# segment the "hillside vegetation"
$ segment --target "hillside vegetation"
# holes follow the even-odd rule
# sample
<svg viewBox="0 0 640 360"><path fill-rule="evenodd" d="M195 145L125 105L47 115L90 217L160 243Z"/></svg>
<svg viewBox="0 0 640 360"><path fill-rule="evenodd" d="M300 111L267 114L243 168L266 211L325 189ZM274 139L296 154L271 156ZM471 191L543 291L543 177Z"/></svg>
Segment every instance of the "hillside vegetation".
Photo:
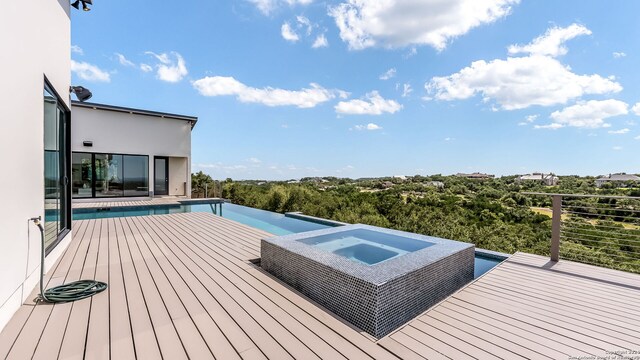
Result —
<svg viewBox="0 0 640 360"><path fill-rule="evenodd" d="M577 177L562 177L558 186L549 187L536 183L518 183L515 177L481 180L474 180L452 176L410 177L406 179L388 178L365 179L309 178L296 182L234 181L228 179L221 183L214 182L205 174L194 174L194 189L199 189L203 183L208 183L209 196L222 196L237 204L278 212L300 211L309 215L350 223L363 223L444 238L474 243L477 247L507 253L519 251L548 256L551 233L551 197L526 195L521 192L536 192L639 196L639 188L616 189L612 188L596 189L593 178ZM614 218L615 212L591 209L603 205L639 209L637 201L609 199L603 199L569 199L571 206L585 206L585 215L562 217L578 239L563 241L563 257L631 271L640 271L640 246L636 247L632 240L640 240L639 220L628 213ZM595 225L606 227L614 239L604 244L599 240L600 228Z"/></svg>

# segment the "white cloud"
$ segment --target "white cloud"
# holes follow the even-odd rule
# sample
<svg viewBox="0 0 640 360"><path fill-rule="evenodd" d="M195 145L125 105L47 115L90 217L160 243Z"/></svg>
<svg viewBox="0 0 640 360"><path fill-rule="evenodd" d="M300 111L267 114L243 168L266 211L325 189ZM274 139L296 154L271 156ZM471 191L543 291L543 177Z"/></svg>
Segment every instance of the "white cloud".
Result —
<svg viewBox="0 0 640 360"><path fill-rule="evenodd" d="M623 147L619 146L614 146L613 145L612 150L616 151L620 151L623 150Z"/></svg>
<svg viewBox="0 0 640 360"><path fill-rule="evenodd" d="M328 47L328 41L324 34L321 34L317 36L312 45L312 48L319 48Z"/></svg>
<svg viewBox="0 0 640 360"><path fill-rule="evenodd" d="M640 116L640 102L639 102L634 105L633 106L631 109L635 115L636 115Z"/></svg>
<svg viewBox="0 0 640 360"><path fill-rule="evenodd" d="M627 54L623 52L613 52L612 54L614 58L619 58L628 56L627 55Z"/></svg>
<svg viewBox="0 0 640 360"><path fill-rule="evenodd" d="M304 88L300 90L287 90L269 87L263 88L256 88L248 86L231 77L214 76L200 79L193 82L193 86L202 96L231 96L235 95L239 101L247 103L260 103L267 106L295 106L299 108L312 108L319 104L333 99L337 96L341 96L341 91L326 89L315 83L310 84L310 88Z"/></svg>
<svg viewBox="0 0 640 360"><path fill-rule="evenodd" d="M221 162L214 163L202 163L194 164L195 168L202 169L207 169L216 170L223 173L227 174L238 173L246 173L251 170L246 165L238 164L225 164Z"/></svg>
<svg viewBox="0 0 640 360"><path fill-rule="evenodd" d="M381 130L382 128L382 127L374 123L368 123L370 124L362 125L356 125L355 124L354 129L359 131L366 130L370 131Z"/></svg>
<svg viewBox="0 0 640 360"><path fill-rule="evenodd" d="M540 116L537 114L533 114L535 115L529 115L525 117L524 121L518 123L519 126L526 126L534 122ZM539 128L538 126L537 128Z"/></svg>
<svg viewBox="0 0 640 360"><path fill-rule="evenodd" d="M119 63L124 66L128 66L135 67L135 64L129 60L123 55L119 53L114 53L115 57L116 56Z"/></svg>
<svg viewBox="0 0 640 360"><path fill-rule="evenodd" d="M298 24L298 27L302 27L307 28L305 32L307 36L310 36L315 26L307 17L300 15L295 17Z"/></svg>
<svg viewBox="0 0 640 360"><path fill-rule="evenodd" d="M298 34L293 30L288 22L286 22L282 24L281 29L281 34L284 39L291 42L295 42L299 41L300 38Z"/></svg>
<svg viewBox="0 0 640 360"><path fill-rule="evenodd" d="M349 0L329 8L329 15L333 17L340 31L340 38L347 43L350 49L361 49L377 46L392 48L414 45L428 45L438 50L444 49L449 41L454 38L465 34L475 27L493 22L509 14L512 4L517 4L520 0L359 0Z"/></svg>
<svg viewBox="0 0 640 360"><path fill-rule="evenodd" d="M325 35L326 29L324 31L314 34L314 30L320 27L319 26L306 17L301 15L295 16L295 21L285 21L281 27L281 36L286 40L293 43L306 39L314 38L313 42L311 42L311 47L314 48L328 47L328 41Z"/></svg>
<svg viewBox="0 0 640 360"><path fill-rule="evenodd" d="M299 5L307 5L311 4L314 0L247 0L254 4L258 9L261 12L265 15L269 15L276 9L283 4L286 4L290 6Z"/></svg>
<svg viewBox="0 0 640 360"><path fill-rule="evenodd" d="M534 105L547 106L566 103L570 100L578 98L585 94L604 94L622 91L622 86L616 82L596 74L590 75L578 75L555 59L547 56L532 55L532 56L492 60L488 62L481 60L473 62L470 66L446 77L434 77L425 86L428 92L435 95L437 100L452 100L467 99L481 93L484 101L495 100L503 110L523 109Z"/></svg>
<svg viewBox="0 0 640 360"><path fill-rule="evenodd" d="M71 52L74 53L81 55L83 55L84 54L83 50L80 46L74 45L72 45L71 48Z"/></svg>
<svg viewBox="0 0 640 360"><path fill-rule="evenodd" d="M640 140L640 135L633 138L636 140Z"/></svg>
<svg viewBox="0 0 640 360"><path fill-rule="evenodd" d="M390 113L392 114L402 109L403 106L394 100L385 100L377 91L373 91L365 95L364 100L360 99L355 99L347 101L340 101L335 107L336 112L341 114L376 115L380 115L384 113Z"/></svg>
<svg viewBox="0 0 640 360"><path fill-rule="evenodd" d="M396 70L395 68L391 68L379 76L379 79L382 80L388 80L396 76Z"/></svg>
<svg viewBox="0 0 640 360"><path fill-rule="evenodd" d="M521 109L536 105L545 106L564 104L571 100L579 98L586 94L602 94L615 93L622 90L622 86L612 77L605 78L597 74L581 75L573 73L570 67L562 64L554 56L566 53L567 49L562 45L565 41L581 34L591 33L587 28L574 24L566 28L552 28L526 46L510 46L510 53L526 52L530 55L519 57L509 57L505 59L495 59L490 61L480 60L452 75L432 78L424 87L437 100L458 100L471 98L477 94L481 94L485 102L494 101L504 110Z"/></svg>
<svg viewBox="0 0 640 360"><path fill-rule="evenodd" d="M610 127L611 125L605 122L605 119L616 116L628 114L628 104L618 100L611 99L607 100L592 100L580 103L570 106L558 111L554 111L550 116L554 123L545 126L551 128L557 128L567 126L585 128L597 128ZM542 125L538 128L544 128Z"/></svg>
<svg viewBox="0 0 640 360"><path fill-rule="evenodd" d="M153 69L150 65L143 63L140 64L140 69L144 72L151 72Z"/></svg>
<svg viewBox="0 0 640 360"><path fill-rule="evenodd" d="M530 43L526 45L511 45L508 49L509 54L515 54L524 53L534 55L539 55L555 57L566 54L568 51L564 44L567 41L582 35L591 35L591 31L582 25L573 24L565 28L555 27L548 29L546 33L536 38Z"/></svg>
<svg viewBox="0 0 640 360"><path fill-rule="evenodd" d="M246 160L249 162L255 164L260 164L262 161L255 157L252 157Z"/></svg>
<svg viewBox="0 0 640 360"><path fill-rule="evenodd" d="M408 59L416 55L417 53L417 49L414 45L414 47L411 47L408 52L402 55L402 56L404 59Z"/></svg>
<svg viewBox="0 0 640 360"><path fill-rule="evenodd" d="M455 138L447 137L443 139L445 140L443 141L449 142L455 140Z"/></svg>
<svg viewBox="0 0 640 360"><path fill-rule="evenodd" d="M104 82L110 82L110 76L108 72L102 70L96 66L85 62L77 62L71 59L71 71L76 74L79 78L87 81Z"/></svg>
<svg viewBox="0 0 640 360"><path fill-rule="evenodd" d="M630 132L630 129L626 128L622 128L624 129L615 130L611 130L607 132L610 134L626 134Z"/></svg>
<svg viewBox="0 0 640 360"><path fill-rule="evenodd" d="M341 168L336 170L335 172L339 174L345 172L349 172L355 169L355 167L351 165L347 165Z"/></svg>
<svg viewBox="0 0 640 360"><path fill-rule="evenodd" d="M155 57L159 62L156 66L157 71L155 76L160 80L173 83L181 81L188 73L184 59L180 54L176 52L158 54L148 51L145 53Z"/></svg>
<svg viewBox="0 0 640 360"><path fill-rule="evenodd" d="M565 127L561 124L557 123L550 123L552 124L542 125L535 125L534 128L537 129L549 129L556 130L560 128Z"/></svg>
<svg viewBox="0 0 640 360"><path fill-rule="evenodd" d="M409 83L405 83L404 85L403 83L403 90L402 97L406 97L410 95L413 91L413 90L410 84Z"/></svg>

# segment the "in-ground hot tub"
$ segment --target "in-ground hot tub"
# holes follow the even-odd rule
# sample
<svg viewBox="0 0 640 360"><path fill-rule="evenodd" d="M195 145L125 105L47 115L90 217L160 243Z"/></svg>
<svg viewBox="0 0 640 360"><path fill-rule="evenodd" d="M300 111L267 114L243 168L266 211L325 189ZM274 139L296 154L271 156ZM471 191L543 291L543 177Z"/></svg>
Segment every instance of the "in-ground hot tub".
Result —
<svg viewBox="0 0 640 360"><path fill-rule="evenodd" d="M474 279L474 245L465 243L359 224L263 239L261 245L261 265L264 269L354 325L374 336L380 338L394 330Z"/></svg>

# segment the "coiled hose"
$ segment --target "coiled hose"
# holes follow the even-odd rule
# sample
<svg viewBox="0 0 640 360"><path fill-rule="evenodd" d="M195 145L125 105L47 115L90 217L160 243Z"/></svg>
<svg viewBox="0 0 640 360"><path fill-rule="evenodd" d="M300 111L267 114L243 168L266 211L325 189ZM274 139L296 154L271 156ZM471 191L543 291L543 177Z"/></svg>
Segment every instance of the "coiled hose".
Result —
<svg viewBox="0 0 640 360"><path fill-rule="evenodd" d="M37 301L43 301L51 303L61 303L79 300L90 297L105 290L107 288L107 284L103 282L92 280L81 280L61 285L44 290L44 274L45 252L45 247L44 230L39 217L31 219L37 226L39 228L41 235L41 256L40 279L40 292Z"/></svg>

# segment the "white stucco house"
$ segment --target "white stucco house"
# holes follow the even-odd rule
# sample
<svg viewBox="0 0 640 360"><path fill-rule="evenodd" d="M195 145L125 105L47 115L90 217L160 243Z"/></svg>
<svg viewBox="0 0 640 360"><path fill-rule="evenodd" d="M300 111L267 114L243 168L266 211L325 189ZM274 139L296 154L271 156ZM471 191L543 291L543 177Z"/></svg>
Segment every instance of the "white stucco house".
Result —
<svg viewBox="0 0 640 360"><path fill-rule="evenodd" d="M555 186L558 184L559 178L552 173L533 173L531 174L524 175L517 177L516 181L520 183L525 182L538 182L543 184L547 186Z"/></svg>
<svg viewBox="0 0 640 360"><path fill-rule="evenodd" d="M0 77L2 84L0 91L3 107L3 129L0 133L0 158L3 168L0 184L6 190L3 195L4 206L0 208L0 330L4 326L38 283L40 269L40 233L29 219L39 216L45 220L47 251L45 268L50 267L60 255L71 239L71 185L69 181L71 153L70 142L71 109L70 94L71 79L70 66L70 5L68 0L35 0L35 1L4 2L0 14L0 40L4 56L0 56Z"/></svg>
<svg viewBox="0 0 640 360"><path fill-rule="evenodd" d="M620 173L610 174L606 176L601 176L595 180L595 185L599 188L606 184L612 184L617 187L625 187L632 184L636 183L640 183L640 177L636 175L632 174Z"/></svg>
<svg viewBox="0 0 640 360"><path fill-rule="evenodd" d="M71 108L73 119L71 130L71 143L72 155L71 170L72 196L75 202L86 199L91 201L102 200L119 200L123 198L165 196L183 196L190 197L191 191L190 175L191 171L191 132L197 121L197 117L85 102L73 101Z"/></svg>
<svg viewBox="0 0 640 360"><path fill-rule="evenodd" d="M3 129L0 133L0 160L3 168L0 184L6 190L3 195L4 206L0 207L0 328L1 331L38 283L40 272L40 232L33 222L33 218L41 218L45 229L45 273L65 250L72 238L72 198L115 198L166 195L190 196L191 130L198 119L194 117L94 104L73 103L70 97L72 86L71 79L71 8L69 0L34 0L30 1L9 1L3 4L0 14L0 43L7 56L0 56L0 97L3 105Z"/></svg>

